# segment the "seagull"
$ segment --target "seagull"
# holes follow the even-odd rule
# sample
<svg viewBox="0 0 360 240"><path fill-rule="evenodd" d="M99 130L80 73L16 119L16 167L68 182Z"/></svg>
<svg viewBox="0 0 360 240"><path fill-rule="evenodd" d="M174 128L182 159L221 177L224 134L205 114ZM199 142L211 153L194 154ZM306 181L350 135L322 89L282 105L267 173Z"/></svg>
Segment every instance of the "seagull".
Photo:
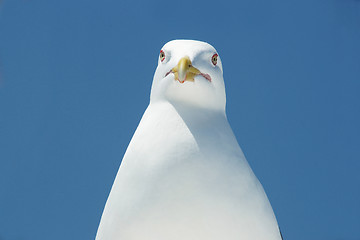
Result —
<svg viewBox="0 0 360 240"><path fill-rule="evenodd" d="M97 232L96 240L269 240L282 240L277 221L264 189L250 167L240 147L228 122L225 109L226 105L226 97L222 63L218 52L209 43L193 40L174 40L165 44L159 53L158 64L153 79L149 104L127 148L106 203Z"/></svg>

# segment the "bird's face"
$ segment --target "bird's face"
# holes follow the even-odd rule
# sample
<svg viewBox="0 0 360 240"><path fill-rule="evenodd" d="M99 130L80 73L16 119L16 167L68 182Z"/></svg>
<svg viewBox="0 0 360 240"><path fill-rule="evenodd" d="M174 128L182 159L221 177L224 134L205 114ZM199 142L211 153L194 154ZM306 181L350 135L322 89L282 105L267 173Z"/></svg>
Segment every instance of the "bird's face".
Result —
<svg viewBox="0 0 360 240"><path fill-rule="evenodd" d="M154 76L151 94L151 101L167 101L178 104L184 104L211 109L224 110L226 101L221 60L216 51L212 46L204 42L189 40L173 40L164 45L160 52L157 69Z"/></svg>

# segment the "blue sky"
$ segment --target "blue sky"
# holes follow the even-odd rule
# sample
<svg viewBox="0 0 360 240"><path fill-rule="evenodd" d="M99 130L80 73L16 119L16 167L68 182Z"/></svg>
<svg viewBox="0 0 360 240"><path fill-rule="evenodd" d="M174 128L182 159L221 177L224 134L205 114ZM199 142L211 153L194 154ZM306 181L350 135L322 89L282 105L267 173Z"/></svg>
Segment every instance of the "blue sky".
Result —
<svg viewBox="0 0 360 240"><path fill-rule="evenodd" d="M0 240L94 239L102 211L120 162L133 133L149 101L150 88L160 48L169 40L183 38L207 41L217 49L222 59L227 90L227 115L239 142L252 168L264 186L275 212L285 240L358 240L360 235L360 140L360 0L288 0L198 1L194 2L89 0L57 1L45 0L2 0L0 6Z"/></svg>

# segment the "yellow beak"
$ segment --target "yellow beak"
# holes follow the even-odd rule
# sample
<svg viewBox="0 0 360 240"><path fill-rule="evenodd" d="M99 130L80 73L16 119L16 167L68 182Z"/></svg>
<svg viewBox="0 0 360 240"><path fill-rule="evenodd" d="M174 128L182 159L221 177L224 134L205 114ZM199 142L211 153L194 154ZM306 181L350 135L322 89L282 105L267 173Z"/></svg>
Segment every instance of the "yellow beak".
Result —
<svg viewBox="0 0 360 240"><path fill-rule="evenodd" d="M181 58L178 63L172 70L175 76L175 80L177 80L181 83L183 83L186 81L194 81L194 77L199 74L201 74L201 73L197 68L193 67L191 61L188 56L184 56L186 57Z"/></svg>

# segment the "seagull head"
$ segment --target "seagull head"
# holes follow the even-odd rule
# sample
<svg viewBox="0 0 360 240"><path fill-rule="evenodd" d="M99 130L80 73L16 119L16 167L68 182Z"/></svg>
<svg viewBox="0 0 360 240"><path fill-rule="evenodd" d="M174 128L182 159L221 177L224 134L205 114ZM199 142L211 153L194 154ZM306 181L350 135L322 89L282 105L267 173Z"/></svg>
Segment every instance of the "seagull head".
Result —
<svg viewBox="0 0 360 240"><path fill-rule="evenodd" d="M195 107L219 110L225 110L226 100L222 66L220 58L214 47L207 43L199 41L189 40L174 40L165 44L160 51L157 68L154 75L151 93L151 102L163 101L167 101L174 104L181 104L190 105Z"/></svg>

